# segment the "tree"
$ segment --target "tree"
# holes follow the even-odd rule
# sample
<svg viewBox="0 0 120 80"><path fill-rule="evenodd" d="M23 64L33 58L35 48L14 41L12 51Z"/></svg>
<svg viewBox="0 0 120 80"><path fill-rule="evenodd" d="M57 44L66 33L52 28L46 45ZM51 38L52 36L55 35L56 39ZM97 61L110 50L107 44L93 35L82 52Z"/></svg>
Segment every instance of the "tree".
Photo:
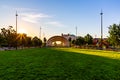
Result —
<svg viewBox="0 0 120 80"><path fill-rule="evenodd" d="M17 45L22 47L22 48L26 46L27 46L27 34L23 33L19 33L17 37Z"/></svg>
<svg viewBox="0 0 120 80"><path fill-rule="evenodd" d="M88 45L93 44L93 37L89 34L87 34L84 38L86 44Z"/></svg>
<svg viewBox="0 0 120 80"><path fill-rule="evenodd" d="M4 45L5 43L7 47L8 45L9 49L10 47L14 47L15 46L16 36L16 32L11 25L10 27L9 25L8 29L2 28L1 30L1 34L4 39Z"/></svg>
<svg viewBox="0 0 120 80"><path fill-rule="evenodd" d="M35 36L32 40L32 38L27 36L27 34L22 33L24 34L21 33L17 34L15 30L14 30L12 26L7 27L9 28L2 28L0 34L0 46L4 46L9 48L14 47L18 48L16 47L23 47L21 48L25 47L29 47L33 46L37 47L37 46L41 47L42 43L42 40ZM46 40L45 41L46 43Z"/></svg>
<svg viewBox="0 0 120 80"><path fill-rule="evenodd" d="M27 45L25 46L29 47L32 46L32 38L31 37L27 37Z"/></svg>
<svg viewBox="0 0 120 80"><path fill-rule="evenodd" d="M2 35L1 34L0 32L0 46L4 43L4 39Z"/></svg>
<svg viewBox="0 0 120 80"><path fill-rule="evenodd" d="M73 47L75 44L76 46L76 40L72 40Z"/></svg>
<svg viewBox="0 0 120 80"><path fill-rule="evenodd" d="M71 42L72 40L70 36L69 39L68 39L70 47L71 47Z"/></svg>
<svg viewBox="0 0 120 80"><path fill-rule="evenodd" d="M35 36L32 40L33 44L34 47L38 47L37 46L41 47L42 46L42 42L39 38Z"/></svg>
<svg viewBox="0 0 120 80"><path fill-rule="evenodd" d="M44 42L44 47L46 47L46 42L47 40L45 36L43 40Z"/></svg>
<svg viewBox="0 0 120 80"><path fill-rule="evenodd" d="M77 38L75 42L75 44L81 46L85 44L84 38L80 36L80 37Z"/></svg>
<svg viewBox="0 0 120 80"><path fill-rule="evenodd" d="M120 46L120 23L119 25L117 24L112 24L114 25L110 25L109 30L109 35L108 40L110 43L111 44L114 46Z"/></svg>

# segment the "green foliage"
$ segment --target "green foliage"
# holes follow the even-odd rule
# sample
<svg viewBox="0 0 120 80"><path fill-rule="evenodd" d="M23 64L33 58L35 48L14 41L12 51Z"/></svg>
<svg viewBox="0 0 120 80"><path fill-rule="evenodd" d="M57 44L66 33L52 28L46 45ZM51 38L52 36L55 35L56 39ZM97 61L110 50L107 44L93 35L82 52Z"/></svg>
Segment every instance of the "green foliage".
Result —
<svg viewBox="0 0 120 80"><path fill-rule="evenodd" d="M120 56L119 52L106 51L94 50L79 49L65 48L39 48L35 49L35 48L33 49L29 49L13 51L1 51L0 54L0 79L3 80L119 80L120 78Z"/></svg>
<svg viewBox="0 0 120 80"><path fill-rule="evenodd" d="M43 40L44 42L45 44L47 40L45 36Z"/></svg>
<svg viewBox="0 0 120 80"><path fill-rule="evenodd" d="M38 46L42 47L40 46L42 46L42 42L39 38L35 36L32 40L33 44L33 46L37 47Z"/></svg>
<svg viewBox="0 0 120 80"><path fill-rule="evenodd" d="M23 47L21 48L26 47L39 46L41 47L42 43L42 42L39 38L35 37L32 39L32 38L27 36L27 34L21 33L17 33L16 35L16 31L12 28L14 27L10 26L6 29L7 28L3 28L1 29L0 38L0 46L6 47L10 47L8 48L13 47L17 47L15 46L19 47Z"/></svg>
<svg viewBox="0 0 120 80"><path fill-rule="evenodd" d="M109 31L109 37L108 38L110 43L114 46L120 46L120 23L119 25L115 24L111 25L110 24Z"/></svg>
<svg viewBox="0 0 120 80"><path fill-rule="evenodd" d="M76 40L72 40L72 44L75 44Z"/></svg>
<svg viewBox="0 0 120 80"><path fill-rule="evenodd" d="M45 36L43 40L44 42L43 46L46 47L47 40Z"/></svg>
<svg viewBox="0 0 120 80"><path fill-rule="evenodd" d="M84 38L80 36L80 37L77 38L75 44L81 46L85 44Z"/></svg>
<svg viewBox="0 0 120 80"><path fill-rule="evenodd" d="M88 45L92 45L93 43L93 37L89 34L85 35L87 36L81 37L82 36L77 37L77 39L76 40L72 40L71 42L73 46L77 45L78 46L84 46L85 44Z"/></svg>
<svg viewBox="0 0 120 80"><path fill-rule="evenodd" d="M17 45L18 45L23 47L27 45L27 35L25 34L19 33L17 36Z"/></svg>
<svg viewBox="0 0 120 80"><path fill-rule="evenodd" d="M26 41L27 39L27 45L28 47L32 46L32 38L31 37L27 37Z"/></svg>
<svg viewBox="0 0 120 80"><path fill-rule="evenodd" d="M93 44L93 37L89 34L87 34L84 38L86 44L89 44L87 45Z"/></svg>
<svg viewBox="0 0 120 80"><path fill-rule="evenodd" d="M0 32L0 46L4 43L4 39L2 35L1 34Z"/></svg>
<svg viewBox="0 0 120 80"><path fill-rule="evenodd" d="M1 31L1 35L4 41L4 44L8 45L9 47L14 46L15 46L16 36L16 32L11 25L10 27L9 25L8 29L2 28Z"/></svg>
<svg viewBox="0 0 120 80"><path fill-rule="evenodd" d="M70 47L71 47L71 42L72 40L70 36L69 39L68 39Z"/></svg>
<svg viewBox="0 0 120 80"><path fill-rule="evenodd" d="M71 38L70 36L68 40L70 43L72 39Z"/></svg>

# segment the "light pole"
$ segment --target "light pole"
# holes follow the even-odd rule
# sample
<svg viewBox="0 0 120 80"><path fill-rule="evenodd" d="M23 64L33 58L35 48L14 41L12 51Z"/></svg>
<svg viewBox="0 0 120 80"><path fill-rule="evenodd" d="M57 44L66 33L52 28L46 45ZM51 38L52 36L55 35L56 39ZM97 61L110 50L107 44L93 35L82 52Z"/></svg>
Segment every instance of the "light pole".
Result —
<svg viewBox="0 0 120 80"><path fill-rule="evenodd" d="M76 37L77 35L77 25L76 27Z"/></svg>
<svg viewBox="0 0 120 80"><path fill-rule="evenodd" d="M41 38L41 29L42 29L40 25L40 40Z"/></svg>
<svg viewBox="0 0 120 80"><path fill-rule="evenodd" d="M15 16L16 16L16 36L17 36L17 16L18 16L17 11L16 11L16 15ZM16 50L17 50L17 40L16 40ZM17 39L17 38L16 38Z"/></svg>
<svg viewBox="0 0 120 80"><path fill-rule="evenodd" d="M17 17L18 15L16 10L16 16L15 14L16 18L16 34L17 32Z"/></svg>
<svg viewBox="0 0 120 80"><path fill-rule="evenodd" d="M76 31L76 40L77 38L77 26L75 27Z"/></svg>
<svg viewBox="0 0 120 80"><path fill-rule="evenodd" d="M103 14L102 9L100 14L101 16L101 49L103 45Z"/></svg>

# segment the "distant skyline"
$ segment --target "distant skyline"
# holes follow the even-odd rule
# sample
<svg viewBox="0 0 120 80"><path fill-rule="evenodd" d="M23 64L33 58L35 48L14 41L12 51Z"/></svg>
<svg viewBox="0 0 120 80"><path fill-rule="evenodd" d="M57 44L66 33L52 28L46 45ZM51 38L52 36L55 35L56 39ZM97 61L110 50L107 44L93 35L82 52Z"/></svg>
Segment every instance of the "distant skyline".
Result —
<svg viewBox="0 0 120 80"><path fill-rule="evenodd" d="M4 28L6 28L9 26L13 26L15 30L16 26L15 25L15 15L17 10L18 16L18 32L24 32L30 36L40 36L40 26L41 28L41 34L42 38L45 37L47 37L47 39L55 35L61 35L61 33L66 34L72 34L76 35L76 25L77 27L77 35L80 36L84 36L89 33L91 35L94 37L100 37L101 35L100 28L101 30L100 13L102 8L103 14L103 37L107 37L108 35L108 27L114 23L119 24L120 22L120 13L119 6L120 0L0 0L0 28L6 27Z"/></svg>

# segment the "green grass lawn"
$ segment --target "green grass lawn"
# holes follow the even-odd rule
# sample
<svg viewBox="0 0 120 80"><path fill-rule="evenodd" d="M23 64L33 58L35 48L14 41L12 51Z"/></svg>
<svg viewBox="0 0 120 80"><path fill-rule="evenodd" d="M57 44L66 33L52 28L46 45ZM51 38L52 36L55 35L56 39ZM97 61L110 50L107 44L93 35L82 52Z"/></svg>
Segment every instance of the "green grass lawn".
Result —
<svg viewBox="0 0 120 80"><path fill-rule="evenodd" d="M33 49L29 49L13 51L0 51L0 80L120 80L120 52L105 51L97 50L78 49L66 48L35 48Z"/></svg>

